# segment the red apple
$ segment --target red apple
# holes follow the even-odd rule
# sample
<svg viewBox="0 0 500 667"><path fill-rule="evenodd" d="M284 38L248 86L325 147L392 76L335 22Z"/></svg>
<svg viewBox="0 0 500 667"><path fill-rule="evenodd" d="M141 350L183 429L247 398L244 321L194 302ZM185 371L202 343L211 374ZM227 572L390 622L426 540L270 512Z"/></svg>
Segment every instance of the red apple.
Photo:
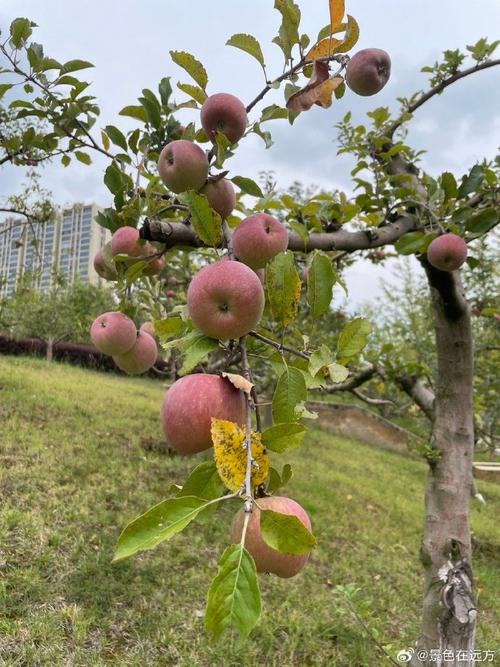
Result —
<svg viewBox="0 0 500 667"><path fill-rule="evenodd" d="M427 259L432 266L443 271L450 272L456 270L462 266L466 260L467 254L467 245L461 236L451 233L446 233L432 240L427 249Z"/></svg>
<svg viewBox="0 0 500 667"><path fill-rule="evenodd" d="M236 197L233 185L228 179L220 179L218 181L205 185L200 192L206 196L211 207L225 220L232 212L236 204Z"/></svg>
<svg viewBox="0 0 500 667"><path fill-rule="evenodd" d="M136 341L137 335L136 327L133 321L121 312L108 312L101 315L95 319L91 327L90 333L92 341L97 349L105 354L112 355L125 353L133 347Z"/></svg>
<svg viewBox="0 0 500 667"><path fill-rule="evenodd" d="M288 244L288 233L285 226L272 216L265 213L257 213L243 220L236 228L233 234L232 241L234 253L240 260L252 268L263 268L273 257L287 248Z"/></svg>
<svg viewBox="0 0 500 667"><path fill-rule="evenodd" d="M212 374L190 374L176 381L168 390L165 396L162 409L162 419L163 429L167 440L172 447L181 454L192 454L205 450L212 446L211 431L211 418L222 419L235 422L243 425L245 421L245 402L243 393L235 388L227 379Z"/></svg>
<svg viewBox="0 0 500 667"><path fill-rule="evenodd" d="M203 129L209 138L214 140L216 131L223 133L231 143L236 143L243 135L245 131L247 123L247 116L245 107L241 101L233 95L226 93L217 93L207 98L203 104L201 110L200 118Z"/></svg>
<svg viewBox="0 0 500 667"><path fill-rule="evenodd" d="M263 313L265 296L262 285L257 275L247 265L231 260L220 260L201 269L192 280L187 291L187 305L190 316L197 327L208 336L222 340L238 338L246 334L257 325Z"/></svg>
<svg viewBox="0 0 500 667"><path fill-rule="evenodd" d="M144 253L144 245L140 243L139 230L133 227L125 226L116 230L113 235L110 242L111 255L115 256L119 254L124 254L130 257L137 257Z"/></svg>
<svg viewBox="0 0 500 667"><path fill-rule="evenodd" d="M180 139L168 143L161 151L158 162L158 169L161 179L170 190L175 193L180 193L191 189L198 190L203 187L207 179L209 166L206 154L197 144L187 140Z"/></svg>
<svg viewBox="0 0 500 667"><path fill-rule="evenodd" d="M308 560L310 554L296 555L288 554L275 550L266 543L262 537L260 527L260 509L254 505L250 517L245 538L245 547L253 557L258 572L269 572L283 578L293 577L302 569ZM285 514L295 516L311 531L311 522L306 512L300 505L290 498L279 496L262 497L257 501L262 510L271 510ZM234 517L231 530L231 539L233 543L240 542L245 515L244 507Z"/></svg>
<svg viewBox="0 0 500 667"><path fill-rule="evenodd" d="M129 374L142 374L151 368L154 364L158 356L158 351L156 343L153 337L143 331L138 333L135 344L126 353L118 355L114 355L113 359L116 365L122 370Z"/></svg>
<svg viewBox="0 0 500 667"><path fill-rule="evenodd" d="M375 48L368 48L357 52L349 61L346 70L346 83L352 91L362 96L370 96L376 94L385 86L389 79L391 68L391 61L389 55L383 50Z"/></svg>
<svg viewBox="0 0 500 667"><path fill-rule="evenodd" d="M113 281L117 279L118 275L116 271L113 266L106 262L104 257L103 250L99 249L94 257L93 264L95 270L98 275L106 280Z"/></svg>

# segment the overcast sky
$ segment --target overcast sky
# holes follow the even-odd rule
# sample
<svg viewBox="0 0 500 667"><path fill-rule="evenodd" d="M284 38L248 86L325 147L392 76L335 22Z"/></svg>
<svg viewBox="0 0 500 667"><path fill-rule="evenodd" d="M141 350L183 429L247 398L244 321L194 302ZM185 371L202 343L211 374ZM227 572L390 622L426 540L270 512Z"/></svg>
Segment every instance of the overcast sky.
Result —
<svg viewBox="0 0 500 667"><path fill-rule="evenodd" d="M90 0L80 3L57 0L0 0L0 24L4 35L12 18L26 16L38 23L33 38L44 45L46 54L63 62L77 57L92 61L96 68L82 71L79 76L92 82L90 92L96 96L102 112L96 127L114 124L128 130L127 121L116 114L124 105L133 104L144 87L155 89L163 75L186 82L190 78L170 61L169 49L190 51L203 62L209 75L208 93L231 92L248 103L263 86L263 75L255 59L224 44L233 33L248 32L260 40L271 78L282 72L282 53L271 41L279 26L279 15L273 8L273 0L185 0L178 2L159 0ZM355 49L378 46L391 54L393 75L384 90L376 97L364 98L349 94L326 110L316 107L299 117L292 128L284 121L271 121L274 144L267 152L260 138L252 136L241 144L238 154L227 164L233 173L256 178L260 170L274 170L279 187L285 187L296 180L326 188L350 190L349 161L336 155L335 125L349 108L360 122L367 110L384 104L396 109L398 96L406 96L426 86L426 75L420 73L421 66L433 63L445 49L461 48L483 37L500 38L500 2L496 0L438 0L346 0L347 13L354 15L360 26L360 39ZM447 169L460 175L479 159L494 156L500 141L500 68L492 68L451 86L445 94L430 101L416 113L409 136L411 145L430 151L422 159L423 168L436 175ZM79 201L110 205L110 196L101 179L106 163L96 158L91 168L76 164L64 169L57 164L44 168L44 181L58 204ZM349 272L349 284L354 303L364 298L377 298L380 272L365 264ZM313 38L328 21L328 0L302 0L302 30ZM22 169L4 168L0 176L0 197L14 193L24 178ZM265 99L264 106L272 102L283 103L280 91ZM178 117L188 123L196 112L186 111ZM177 90L176 99L183 100L183 93Z"/></svg>

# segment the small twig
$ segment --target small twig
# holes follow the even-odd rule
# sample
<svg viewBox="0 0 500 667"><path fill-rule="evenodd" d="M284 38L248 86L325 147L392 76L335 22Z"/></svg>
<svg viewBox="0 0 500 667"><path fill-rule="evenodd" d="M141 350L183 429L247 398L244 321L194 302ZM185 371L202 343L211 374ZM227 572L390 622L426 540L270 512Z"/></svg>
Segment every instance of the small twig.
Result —
<svg viewBox="0 0 500 667"><path fill-rule="evenodd" d="M396 665L396 667L400 667L400 663L396 662L377 639L372 632L368 626L359 614L346 593L342 590L345 600L346 604L353 615L357 621L365 631L373 642L382 653L387 657L391 664Z"/></svg>
<svg viewBox="0 0 500 667"><path fill-rule="evenodd" d="M252 466L254 461L253 458L251 440L251 399L247 392L244 392L245 406L245 445L247 453L247 459L244 485L245 499L245 513L249 514L252 510L252 487L251 480ZM245 336L240 339L239 347L241 352L243 368L243 374L247 380L251 382L251 374L246 349Z"/></svg>
<svg viewBox="0 0 500 667"><path fill-rule="evenodd" d="M295 355L304 359L309 360L310 356L307 352L300 351L280 343L259 333L254 331L250 331L248 335L249 335L273 347L280 352L287 352Z"/></svg>

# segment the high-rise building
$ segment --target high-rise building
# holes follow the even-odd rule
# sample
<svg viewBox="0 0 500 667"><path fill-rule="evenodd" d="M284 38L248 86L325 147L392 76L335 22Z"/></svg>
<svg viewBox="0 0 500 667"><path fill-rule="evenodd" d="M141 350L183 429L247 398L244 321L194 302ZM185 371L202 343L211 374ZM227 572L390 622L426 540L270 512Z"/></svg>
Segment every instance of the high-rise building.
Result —
<svg viewBox="0 0 500 667"><path fill-rule="evenodd" d="M87 205L76 204L72 208L64 210L61 216L54 220L43 224L27 225L24 220L8 219L0 224L0 297L12 293L19 278L26 272L32 273L36 286L43 290L50 288L54 271L65 276L70 284L76 280L99 284L102 280L93 267L93 258L96 253L110 239L109 231L100 226L94 221L99 209L95 204Z"/></svg>

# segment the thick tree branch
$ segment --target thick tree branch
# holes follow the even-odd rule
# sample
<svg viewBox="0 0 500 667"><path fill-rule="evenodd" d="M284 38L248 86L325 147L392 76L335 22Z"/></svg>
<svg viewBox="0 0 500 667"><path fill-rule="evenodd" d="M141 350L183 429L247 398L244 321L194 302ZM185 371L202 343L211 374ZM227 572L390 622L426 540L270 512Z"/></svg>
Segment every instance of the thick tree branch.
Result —
<svg viewBox="0 0 500 667"><path fill-rule="evenodd" d="M306 245L296 233L289 233L288 249L295 251L310 252L316 249L327 251L340 250L348 252L379 247L394 243L407 232L414 231L421 227L411 215L402 215L395 221L381 228L351 231L344 229L331 232L310 234ZM141 238L152 241L161 242L169 248L174 246L201 247L205 246L192 227L176 221L158 221L146 220L140 231Z"/></svg>
<svg viewBox="0 0 500 667"><path fill-rule="evenodd" d="M433 391L424 385L422 381L414 376L400 375L395 378L396 385L407 394L420 408L429 419L432 422L434 418L434 412L435 396Z"/></svg>

